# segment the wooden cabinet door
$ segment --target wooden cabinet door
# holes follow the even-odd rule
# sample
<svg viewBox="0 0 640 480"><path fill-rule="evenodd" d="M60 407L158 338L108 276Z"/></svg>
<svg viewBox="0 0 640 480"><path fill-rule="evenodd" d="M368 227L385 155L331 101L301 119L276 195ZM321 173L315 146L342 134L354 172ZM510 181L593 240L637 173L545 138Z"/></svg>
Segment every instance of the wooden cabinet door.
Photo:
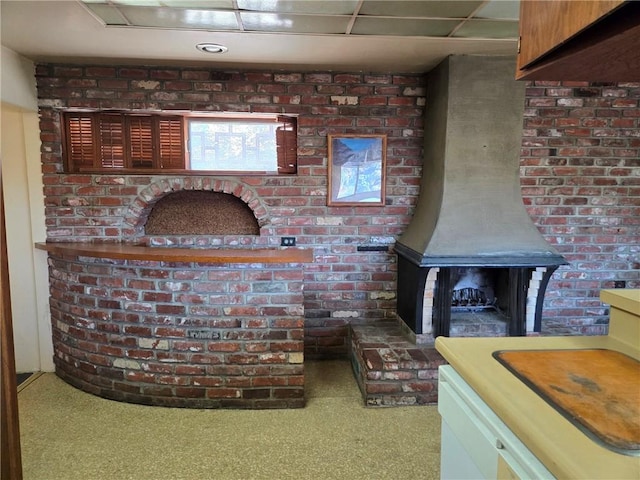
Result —
<svg viewBox="0 0 640 480"><path fill-rule="evenodd" d="M589 0L522 0L520 7L520 46L518 58L518 69L521 70L560 46L568 40L623 4L625 0L601 0L597 1Z"/></svg>

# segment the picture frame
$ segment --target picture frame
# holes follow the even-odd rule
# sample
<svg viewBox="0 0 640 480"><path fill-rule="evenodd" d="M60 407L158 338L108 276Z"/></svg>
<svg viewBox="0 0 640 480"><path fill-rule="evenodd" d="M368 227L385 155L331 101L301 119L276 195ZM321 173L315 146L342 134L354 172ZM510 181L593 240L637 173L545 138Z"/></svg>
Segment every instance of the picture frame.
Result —
<svg viewBox="0 0 640 480"><path fill-rule="evenodd" d="M386 158L387 136L382 134L365 134L361 135L328 135L328 183L327 206L381 206L385 205L386 167Z"/></svg>

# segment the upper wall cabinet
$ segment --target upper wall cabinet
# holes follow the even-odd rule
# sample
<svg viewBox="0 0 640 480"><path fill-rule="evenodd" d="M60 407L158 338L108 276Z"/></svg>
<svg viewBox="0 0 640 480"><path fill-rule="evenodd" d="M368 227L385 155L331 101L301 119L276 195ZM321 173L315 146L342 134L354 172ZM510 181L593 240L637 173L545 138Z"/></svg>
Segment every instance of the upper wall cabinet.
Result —
<svg viewBox="0 0 640 480"><path fill-rule="evenodd" d="M616 0L585 1L579 0L522 0L520 10L520 43L516 79L523 80L628 81L640 81L640 2Z"/></svg>

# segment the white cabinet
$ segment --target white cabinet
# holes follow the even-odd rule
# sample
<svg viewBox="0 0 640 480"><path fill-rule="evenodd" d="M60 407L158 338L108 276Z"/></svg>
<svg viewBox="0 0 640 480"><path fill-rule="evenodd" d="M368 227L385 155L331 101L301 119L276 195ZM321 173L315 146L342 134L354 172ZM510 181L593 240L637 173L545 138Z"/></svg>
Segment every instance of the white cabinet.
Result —
<svg viewBox="0 0 640 480"><path fill-rule="evenodd" d="M481 479L551 479L555 478L547 469L508 428L451 366L446 365L439 368L439 392L438 409L442 419L441 450L441 478L445 480L456 479L476 480Z"/></svg>

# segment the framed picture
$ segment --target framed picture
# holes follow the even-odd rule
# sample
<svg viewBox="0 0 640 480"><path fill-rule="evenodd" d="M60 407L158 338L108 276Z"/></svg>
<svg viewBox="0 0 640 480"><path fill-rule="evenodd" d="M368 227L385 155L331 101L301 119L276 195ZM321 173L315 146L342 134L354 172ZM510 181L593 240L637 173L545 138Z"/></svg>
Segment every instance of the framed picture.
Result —
<svg viewBox="0 0 640 480"><path fill-rule="evenodd" d="M330 206L365 205L378 206L384 205L385 197L386 135L328 135L328 199L326 203Z"/></svg>

